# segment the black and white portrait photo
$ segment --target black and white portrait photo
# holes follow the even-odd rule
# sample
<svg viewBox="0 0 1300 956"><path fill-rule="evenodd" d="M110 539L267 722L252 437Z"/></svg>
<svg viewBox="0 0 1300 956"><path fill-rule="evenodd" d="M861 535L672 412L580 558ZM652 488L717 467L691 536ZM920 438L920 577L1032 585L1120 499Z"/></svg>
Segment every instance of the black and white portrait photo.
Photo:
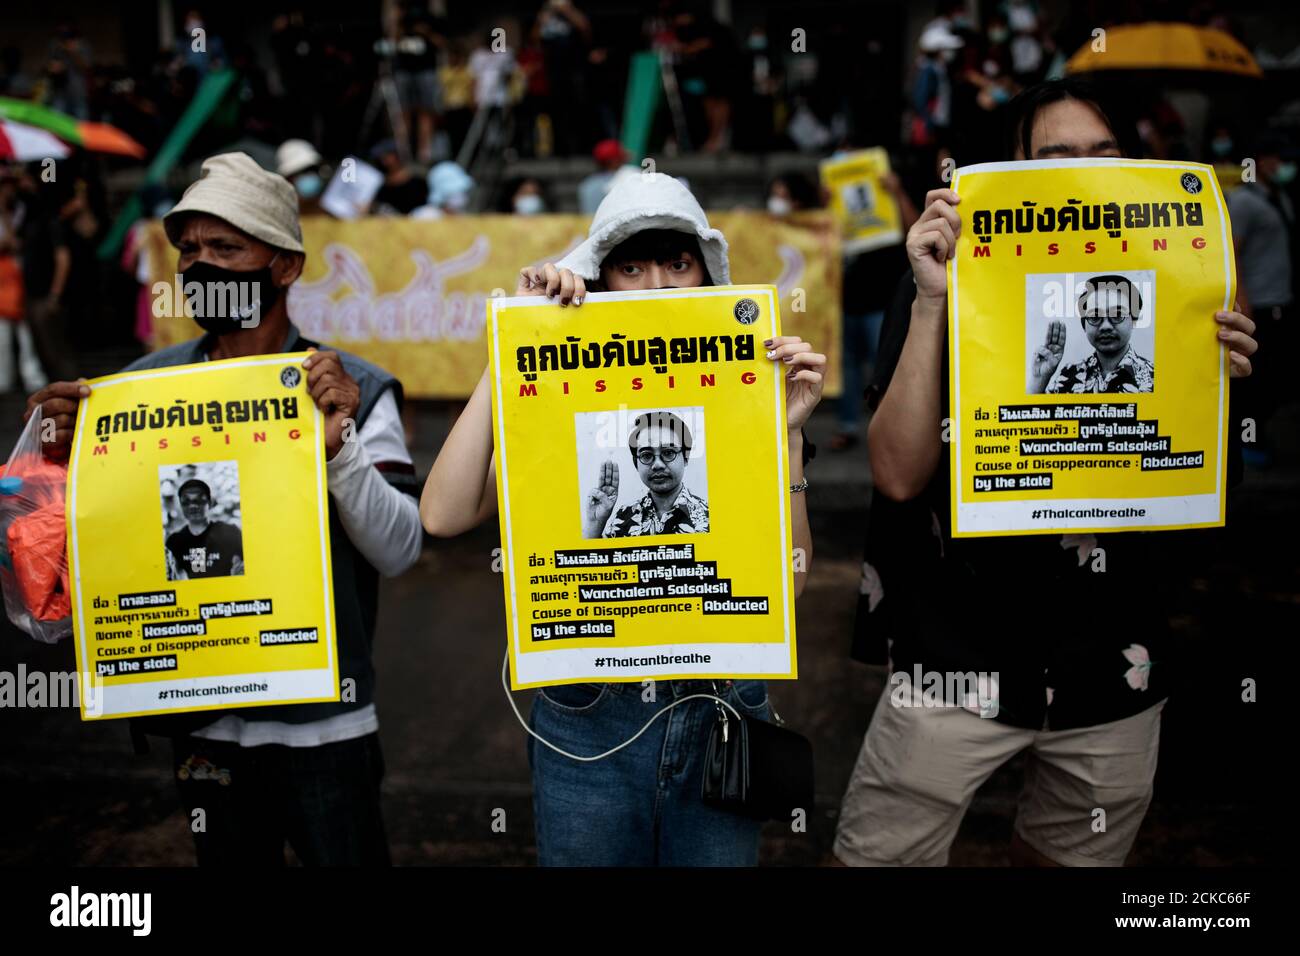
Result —
<svg viewBox="0 0 1300 956"><path fill-rule="evenodd" d="M699 407L582 412L575 416L580 489L580 518L583 537L589 539L667 534L701 534L709 531L703 409Z"/></svg>
<svg viewBox="0 0 1300 956"><path fill-rule="evenodd" d="M1155 274L1152 269L1119 273L1089 274L1031 274L1026 276L1027 394L1148 393L1154 391L1154 346Z"/></svg>
<svg viewBox="0 0 1300 956"><path fill-rule="evenodd" d="M244 569L238 464L235 460L159 467L166 574L168 581L243 575Z"/></svg>

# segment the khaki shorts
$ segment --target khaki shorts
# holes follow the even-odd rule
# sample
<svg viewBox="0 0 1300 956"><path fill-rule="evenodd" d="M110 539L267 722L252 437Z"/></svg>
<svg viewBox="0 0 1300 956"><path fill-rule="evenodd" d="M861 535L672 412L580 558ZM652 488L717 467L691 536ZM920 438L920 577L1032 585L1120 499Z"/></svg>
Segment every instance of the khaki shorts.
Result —
<svg viewBox="0 0 1300 956"><path fill-rule="evenodd" d="M893 706L888 686L877 706L842 803L834 849L835 856L845 865L946 866L952 842L975 792L1001 765L1022 750L1029 750L1024 783L1017 810L1015 831L1029 846L1056 863L1068 866L1123 866L1151 800L1163 700L1137 715L1107 724L1062 731L1035 731L1009 726L956 707Z"/></svg>

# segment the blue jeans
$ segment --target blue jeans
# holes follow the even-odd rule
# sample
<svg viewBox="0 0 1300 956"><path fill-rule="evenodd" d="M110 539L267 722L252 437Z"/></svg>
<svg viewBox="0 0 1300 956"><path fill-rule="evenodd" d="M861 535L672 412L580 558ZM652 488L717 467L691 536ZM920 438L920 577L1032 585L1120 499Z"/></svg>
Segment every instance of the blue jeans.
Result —
<svg viewBox="0 0 1300 956"><path fill-rule="evenodd" d="M710 700L694 700L673 708L632 744L595 763L574 761L529 738L529 759L532 767L538 860L542 866L754 866L757 861L761 823L704 805L701 796L705 750L718 707ZM601 753L631 737L645 722L675 700L696 693L712 693L712 681L656 681L654 702L642 700L649 688L639 683L584 684L550 687L539 691L530 714L534 731L565 751L585 757ZM753 680L729 682L718 680L719 694L746 717L768 720L769 709L765 682Z"/></svg>
<svg viewBox="0 0 1300 956"><path fill-rule="evenodd" d="M877 352L880 333L885 314L883 310L861 314L844 314L842 321L843 331L842 354L842 392L837 403L837 415L841 432L856 432L861 416L865 388L863 374L864 366L873 360Z"/></svg>

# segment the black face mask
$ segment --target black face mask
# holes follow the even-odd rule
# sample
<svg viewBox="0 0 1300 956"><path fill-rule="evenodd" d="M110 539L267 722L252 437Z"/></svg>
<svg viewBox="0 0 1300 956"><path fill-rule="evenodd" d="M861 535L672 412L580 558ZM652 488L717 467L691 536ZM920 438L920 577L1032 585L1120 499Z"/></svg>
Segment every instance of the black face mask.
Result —
<svg viewBox="0 0 1300 956"><path fill-rule="evenodd" d="M206 331L218 336L253 327L274 307L282 291L274 282L270 263L261 269L245 271L230 270L201 261L193 264L182 275L183 291L190 304L195 322ZM196 283L202 288L199 297L191 297L190 283Z"/></svg>

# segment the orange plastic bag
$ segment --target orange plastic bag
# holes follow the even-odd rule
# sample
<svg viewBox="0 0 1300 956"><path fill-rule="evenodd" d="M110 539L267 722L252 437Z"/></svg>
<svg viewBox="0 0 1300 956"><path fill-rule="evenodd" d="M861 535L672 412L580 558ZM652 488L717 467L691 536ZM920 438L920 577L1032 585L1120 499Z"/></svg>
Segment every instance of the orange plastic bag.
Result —
<svg viewBox="0 0 1300 956"><path fill-rule="evenodd" d="M7 614L12 622L39 642L54 643L72 633L70 595L66 546L65 499L67 467L47 461L41 451L39 436L42 415L39 406L30 418L0 476L0 583Z"/></svg>
<svg viewBox="0 0 1300 956"><path fill-rule="evenodd" d="M14 573L22 602L38 621L58 621L70 617L71 610L66 557L66 526L63 502L55 502L38 509L29 515L15 518L8 528L8 545Z"/></svg>

